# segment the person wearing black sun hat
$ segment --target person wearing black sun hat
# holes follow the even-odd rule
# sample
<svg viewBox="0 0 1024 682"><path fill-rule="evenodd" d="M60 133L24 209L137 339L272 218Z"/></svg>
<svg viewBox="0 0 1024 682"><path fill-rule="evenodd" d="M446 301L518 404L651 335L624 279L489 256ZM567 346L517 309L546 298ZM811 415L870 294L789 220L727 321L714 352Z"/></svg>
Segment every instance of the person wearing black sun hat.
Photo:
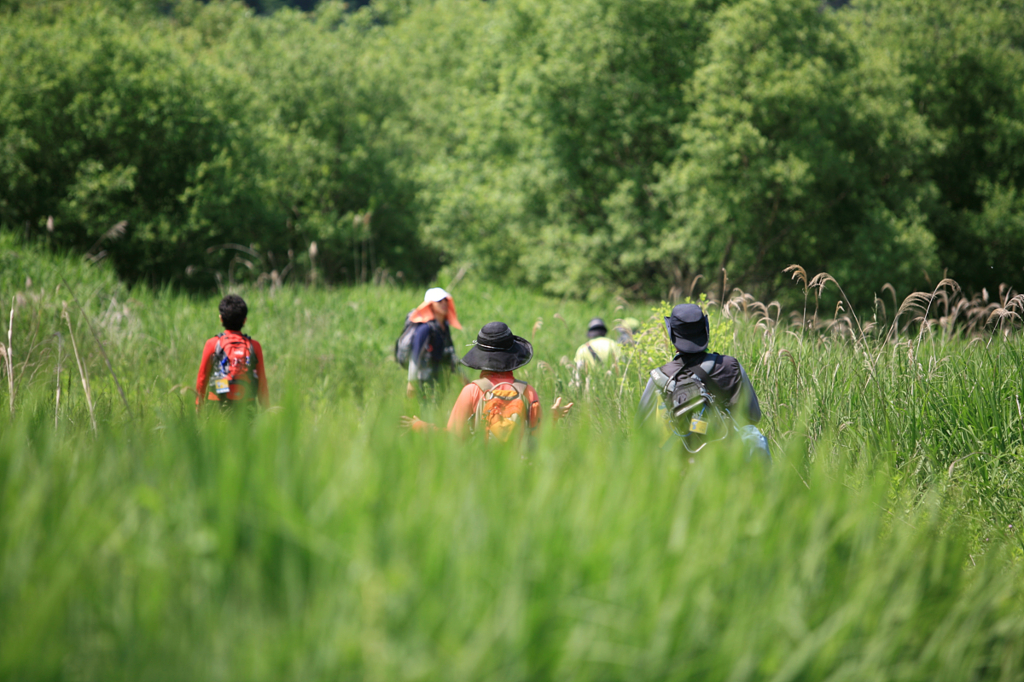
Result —
<svg viewBox="0 0 1024 682"><path fill-rule="evenodd" d="M474 344L461 360L463 365L480 371L480 378L464 386L451 412L446 429L462 436L469 431L485 431L489 439L508 440L512 433L531 432L539 426L541 419L540 399L533 387L515 378L513 372L528 364L533 359L533 348L529 341L513 334L508 325L502 322L490 322L481 329ZM402 424L414 430L433 429L433 425L414 417L403 417ZM552 418L557 421L569 412L572 403L563 406L560 396L551 408Z"/></svg>
<svg viewBox="0 0 1024 682"><path fill-rule="evenodd" d="M478 334L477 339L461 361L467 367L487 372L511 372L528 364L533 359L533 348L529 341L513 334L508 326L502 322L491 322L484 326Z"/></svg>
<svg viewBox="0 0 1024 682"><path fill-rule="evenodd" d="M677 352L670 362L652 371L641 399L637 414L638 423L644 422L656 411L661 400L672 391L676 377L691 375L698 378L713 398L713 403L725 411L736 424L736 429L753 450L759 452L770 461L767 441L754 425L761 419L760 405L747 373L735 357L708 352L710 335L709 320L701 307L695 304L679 304L674 307L671 314L665 321L669 338Z"/></svg>

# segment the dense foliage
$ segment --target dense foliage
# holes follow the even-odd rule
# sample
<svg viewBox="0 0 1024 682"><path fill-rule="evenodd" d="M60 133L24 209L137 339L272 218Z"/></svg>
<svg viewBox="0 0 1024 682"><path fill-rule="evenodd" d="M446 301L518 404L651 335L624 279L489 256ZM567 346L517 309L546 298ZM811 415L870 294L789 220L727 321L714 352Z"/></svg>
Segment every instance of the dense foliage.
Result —
<svg viewBox="0 0 1024 682"><path fill-rule="evenodd" d="M658 296L703 274L705 287L721 287L724 268L731 283L761 295L776 295L787 281L780 270L793 262L838 276L858 306L889 281L903 294L949 275L971 290L1019 281L1024 232L1024 11L1019 4L933 0L864 1L834 10L815 0L524 0L410 2L382 0L357 8L324 1L307 13L268 2L260 15L240 3L175 1L1 0L0 10L0 225L41 240L111 258L123 276L209 288L215 280L302 277L352 282L399 276L422 282L443 268L482 280L500 271L503 281L538 285L555 294Z"/></svg>

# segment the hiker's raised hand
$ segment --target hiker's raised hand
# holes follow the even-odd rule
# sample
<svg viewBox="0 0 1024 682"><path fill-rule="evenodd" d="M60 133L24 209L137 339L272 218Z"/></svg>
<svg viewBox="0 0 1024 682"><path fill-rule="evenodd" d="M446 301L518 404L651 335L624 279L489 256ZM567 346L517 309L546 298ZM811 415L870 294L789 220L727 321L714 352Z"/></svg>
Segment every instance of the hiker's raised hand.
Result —
<svg viewBox="0 0 1024 682"><path fill-rule="evenodd" d="M562 407L562 398L558 397L551 408L552 416L556 421L566 416L572 408L574 403L569 403Z"/></svg>
<svg viewBox="0 0 1024 682"><path fill-rule="evenodd" d="M402 416L400 419L400 427L406 430L420 431L434 428L432 424L424 421L415 416L410 417L406 416Z"/></svg>

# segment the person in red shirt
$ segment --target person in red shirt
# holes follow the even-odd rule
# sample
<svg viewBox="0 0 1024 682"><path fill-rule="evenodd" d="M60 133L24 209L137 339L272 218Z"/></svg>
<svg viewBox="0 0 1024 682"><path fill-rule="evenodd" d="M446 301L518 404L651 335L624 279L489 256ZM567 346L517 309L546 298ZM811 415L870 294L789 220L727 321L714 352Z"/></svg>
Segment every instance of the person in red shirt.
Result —
<svg viewBox="0 0 1024 682"><path fill-rule="evenodd" d="M223 297L219 305L220 320L226 331L207 340L204 347L196 382L196 411L200 410L204 402L216 402L224 409L237 405L254 405L257 401L262 408L269 408L269 397L262 349L259 343L241 332L247 318L247 306L244 300L235 294Z"/></svg>
<svg viewBox="0 0 1024 682"><path fill-rule="evenodd" d="M474 345L461 360L462 364L480 371L480 379L469 383L464 387L451 411L446 430L464 436L475 426L479 428L481 424L476 424L480 402L507 389L518 394L524 404L526 421L525 432L532 432L540 425L542 411L538 394L532 386L516 380L512 372L532 361L533 351L532 346L526 339L513 335L507 324L500 322L490 322L482 328ZM415 430L430 430L437 427L414 416L402 418L402 425ZM560 396L551 408L552 419L556 421L568 413L573 404L562 405ZM490 430L488 435L494 435L494 431ZM498 428L492 425L489 429Z"/></svg>

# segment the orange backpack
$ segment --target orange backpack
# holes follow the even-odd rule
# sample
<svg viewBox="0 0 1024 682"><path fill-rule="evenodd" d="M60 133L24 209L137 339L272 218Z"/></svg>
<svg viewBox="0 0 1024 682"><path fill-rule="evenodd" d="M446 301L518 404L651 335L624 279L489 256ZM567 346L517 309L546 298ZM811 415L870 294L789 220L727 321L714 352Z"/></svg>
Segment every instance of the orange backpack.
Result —
<svg viewBox="0 0 1024 682"><path fill-rule="evenodd" d="M495 385L485 377L472 382L484 393L477 404L475 413L471 420L472 430L476 432L483 428L487 440L495 439L507 443L514 433L519 439L528 427L529 411L529 404L525 395L527 384L520 381L499 383Z"/></svg>
<svg viewBox="0 0 1024 682"><path fill-rule="evenodd" d="M224 332L217 336L217 342L212 358L213 370L210 377L210 389L220 401L251 400L255 399L258 391L258 378L256 368L256 355L249 336L241 335L228 337Z"/></svg>

